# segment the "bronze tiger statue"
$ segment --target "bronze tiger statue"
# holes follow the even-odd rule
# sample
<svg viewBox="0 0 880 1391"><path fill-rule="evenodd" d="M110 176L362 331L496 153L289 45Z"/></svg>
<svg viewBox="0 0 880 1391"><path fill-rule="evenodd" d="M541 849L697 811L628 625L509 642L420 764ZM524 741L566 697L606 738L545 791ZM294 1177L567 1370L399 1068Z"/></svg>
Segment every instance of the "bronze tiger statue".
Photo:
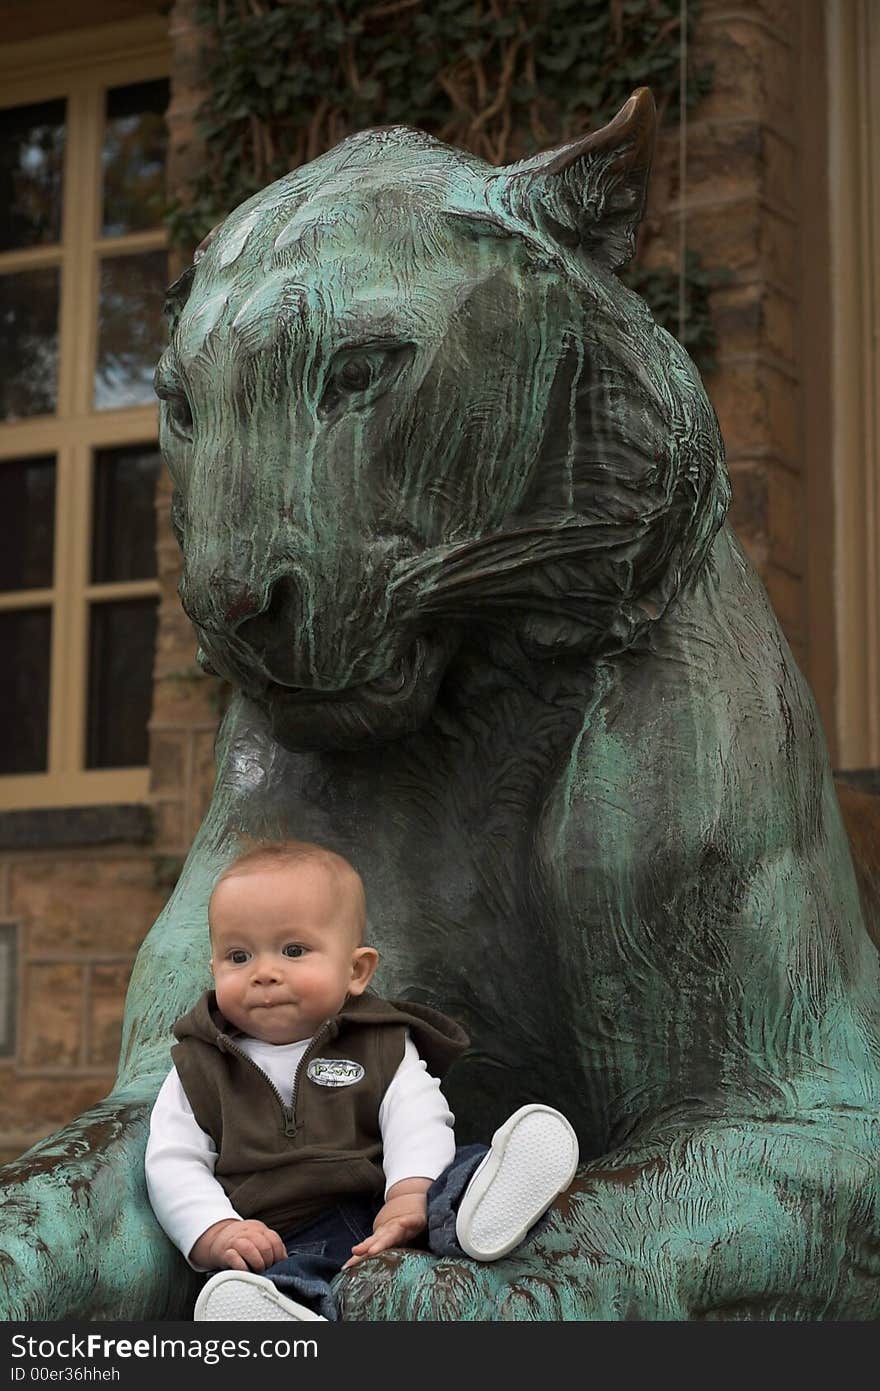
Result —
<svg viewBox="0 0 880 1391"><path fill-rule="evenodd" d="M186 1318L195 1282L152 1219L140 1174L149 1108L169 1064L170 1025L208 983L206 905L212 881L244 836L313 839L344 854L364 876L382 993L434 1005L463 1024L473 1041L447 1082L461 1140L483 1137L514 1107L538 1098L564 1110L577 1130L583 1161L575 1185L524 1245L493 1266L443 1263L423 1251L395 1251L340 1277L337 1290L345 1319L872 1319L880 1313L880 964L866 927L815 705L752 567L725 520L730 494L718 424L690 358L620 281L643 209L656 121L650 93L640 89L603 130L502 169L405 127L364 131L265 189L224 219L169 294L170 342L157 370L162 448L175 484L173 524L184 555L181 600L198 633L202 662L237 688L219 737L215 797L175 893L142 948L131 984L119 1080L108 1100L4 1172L5 1317Z"/></svg>

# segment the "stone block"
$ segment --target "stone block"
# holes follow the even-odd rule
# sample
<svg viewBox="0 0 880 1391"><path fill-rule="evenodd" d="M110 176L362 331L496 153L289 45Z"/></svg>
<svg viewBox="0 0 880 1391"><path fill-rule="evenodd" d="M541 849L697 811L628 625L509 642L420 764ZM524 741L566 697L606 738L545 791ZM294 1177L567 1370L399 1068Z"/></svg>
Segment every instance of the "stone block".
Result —
<svg viewBox="0 0 880 1391"><path fill-rule="evenodd" d="M154 730L163 726L183 728L217 722L223 684L216 678L209 678L200 673L197 677L173 672L155 678L151 726Z"/></svg>
<svg viewBox="0 0 880 1391"><path fill-rule="evenodd" d="M97 964L91 970L89 993L90 1005L87 1040L86 1061L89 1066L107 1066L115 1069L119 1056L125 996L131 971L132 962Z"/></svg>
<svg viewBox="0 0 880 1391"><path fill-rule="evenodd" d="M157 522L160 522L162 517L167 516L167 512L174 487L173 481L166 467L163 467L160 471L157 482L156 496Z"/></svg>
<svg viewBox="0 0 880 1391"><path fill-rule="evenodd" d="M192 761L193 781L190 796L190 835L194 836L209 807L215 779L215 765L214 754L215 734L213 730L197 732L193 737L193 757Z"/></svg>
<svg viewBox="0 0 880 1391"><path fill-rule="evenodd" d="M737 534L751 563L759 576L766 585L768 569L767 544L763 537L753 537Z"/></svg>
<svg viewBox="0 0 880 1391"><path fill-rule="evenodd" d="M758 348L794 366L799 362L799 349L798 340L799 322L797 312L793 301L769 285L762 285L760 289L761 299L761 337Z"/></svg>
<svg viewBox="0 0 880 1391"><path fill-rule="evenodd" d="M182 570L180 549L172 535L169 541L157 545L157 572L163 596L163 601L169 603L176 601L179 607L179 599L177 595L177 587Z"/></svg>
<svg viewBox="0 0 880 1391"><path fill-rule="evenodd" d="M153 847L138 858L79 858L36 855L11 865L12 912L23 925L26 957L71 954L135 953L164 901L153 883Z"/></svg>
<svg viewBox="0 0 880 1391"><path fill-rule="evenodd" d="M744 118L733 121L700 120L688 131L685 194L685 202L743 199L752 201L761 194L764 157L764 134L757 120ZM677 147L669 184L671 197L676 203L681 199Z"/></svg>
<svg viewBox="0 0 880 1391"><path fill-rule="evenodd" d="M798 174L796 152L793 143L772 129L763 128L761 141L762 187L765 196L776 205L795 213L799 207Z"/></svg>
<svg viewBox="0 0 880 1391"><path fill-rule="evenodd" d="M701 20L693 60L696 65L713 65L713 88L699 103L700 118L740 116L753 119L758 117L786 132L793 128L797 71L796 54L787 33L775 24L769 27L740 9L733 12L728 8L726 13L706 13Z"/></svg>
<svg viewBox="0 0 880 1391"><path fill-rule="evenodd" d="M786 40L791 39L797 30L798 7L804 0L747 0L747 4L733 5L730 0L701 0L700 10L701 18L727 20L733 11L737 18L765 27ZM698 25L697 36L699 41L699 31Z"/></svg>
<svg viewBox="0 0 880 1391"><path fill-rule="evenodd" d="M174 801L158 802L154 805L156 832L156 842L155 846L158 856L183 856L188 852L190 843L186 833L186 820L183 799Z"/></svg>
<svg viewBox="0 0 880 1391"><path fill-rule="evenodd" d="M27 1138L23 1136L16 1140L9 1136L0 1136L0 1165L5 1165L13 1162L21 1156L36 1141L29 1134Z"/></svg>
<svg viewBox="0 0 880 1391"><path fill-rule="evenodd" d="M802 477L794 474L780 466L771 466L768 471L769 493L768 505L769 527L769 551L773 564L795 576L803 576L805 567L806 518L805 513L804 481Z"/></svg>
<svg viewBox="0 0 880 1391"><path fill-rule="evenodd" d="M181 731L154 730L150 734L150 796L178 796L187 779L187 760L186 735Z"/></svg>
<svg viewBox="0 0 880 1391"><path fill-rule="evenodd" d="M687 210L686 225L687 245L700 252L704 265L722 267L740 279L767 279L794 295L797 287L798 265L798 232L794 223L759 201L746 198L725 203L691 203Z"/></svg>
<svg viewBox="0 0 880 1391"><path fill-rule="evenodd" d="M82 1059L82 1047L84 967L70 963L30 963L25 965L22 1009L20 1023L20 1061L24 1067L61 1068L78 1065Z"/></svg>
<svg viewBox="0 0 880 1391"><path fill-rule="evenodd" d="M156 655L157 675L164 675L170 672L179 673L183 668L190 674L200 674L195 665L195 655L197 648L197 640L192 626L181 608L179 601L176 596L161 603L160 608Z"/></svg>
<svg viewBox="0 0 880 1391"><path fill-rule="evenodd" d="M771 563L768 567L765 582L772 605L790 644L795 645L804 643L804 610L806 599L806 586L802 579L791 575Z"/></svg>
<svg viewBox="0 0 880 1391"><path fill-rule="evenodd" d="M759 544L766 548L768 537L768 486L767 471L762 464L751 461L745 461L730 468L732 496L728 519L741 540Z"/></svg>
<svg viewBox="0 0 880 1391"><path fill-rule="evenodd" d="M793 641L789 640L789 644L798 667L809 678L809 654L808 649L804 641Z"/></svg>
<svg viewBox="0 0 880 1391"><path fill-rule="evenodd" d="M114 1071L108 1069L107 1074L86 1078L68 1078L62 1088L56 1078L9 1078L0 1089L0 1143L4 1133L14 1132L17 1137L23 1132L25 1120L33 1125L31 1144L71 1121L106 1096L112 1088Z"/></svg>
<svg viewBox="0 0 880 1391"><path fill-rule="evenodd" d="M800 458L797 382L763 358L725 360L723 351L719 354L720 370L707 380L707 389L717 414L726 445L727 457L732 463L741 455L768 454L796 466Z"/></svg>
<svg viewBox="0 0 880 1391"><path fill-rule="evenodd" d="M718 338L721 353L766 353L794 367L797 362L796 313L793 301L770 285L759 281L742 284L730 283L716 288L711 295L712 316Z"/></svg>

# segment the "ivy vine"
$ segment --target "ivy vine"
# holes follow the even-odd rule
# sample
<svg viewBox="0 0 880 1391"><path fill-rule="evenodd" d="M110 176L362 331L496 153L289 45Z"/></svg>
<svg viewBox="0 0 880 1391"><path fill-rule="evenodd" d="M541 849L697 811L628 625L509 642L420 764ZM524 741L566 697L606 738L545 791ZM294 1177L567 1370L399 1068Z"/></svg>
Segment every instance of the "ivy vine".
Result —
<svg viewBox="0 0 880 1391"><path fill-rule="evenodd" d="M638 85L653 90L661 123L679 120L680 0L198 0L194 12L203 38L203 86L207 94L195 119L202 157L200 171L184 197L172 203L168 217L174 244L192 248L230 209L273 180L367 126L401 123L416 126L497 164L508 163L605 123ZM704 370L711 370L714 341L708 296L715 279L691 251L685 267L686 297L685 345ZM624 278L646 298L663 325L676 333L679 287L677 269L642 269L637 258ZM688 65L686 95L688 110L711 86L711 69ZM698 5L689 0L688 31L698 16Z"/></svg>

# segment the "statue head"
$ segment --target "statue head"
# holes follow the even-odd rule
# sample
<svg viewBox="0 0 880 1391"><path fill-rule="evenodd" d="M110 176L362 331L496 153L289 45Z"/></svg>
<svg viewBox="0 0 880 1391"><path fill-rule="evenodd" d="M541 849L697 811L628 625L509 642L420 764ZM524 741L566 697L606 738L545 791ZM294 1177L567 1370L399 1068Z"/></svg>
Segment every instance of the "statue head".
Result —
<svg viewBox="0 0 880 1391"><path fill-rule="evenodd" d="M630 258L644 203L654 132L654 101L641 89L600 132L502 169L405 127L364 131L265 189L229 215L204 241L192 266L169 291L170 342L157 370L162 448L176 486L171 518L185 558L180 597L197 630L204 662L240 686L267 710L277 737L289 747L347 747L409 733L427 719L454 651L463 640L511 628L528 660L595 654L632 645L703 563L729 499L716 421L689 359L615 274Z"/></svg>

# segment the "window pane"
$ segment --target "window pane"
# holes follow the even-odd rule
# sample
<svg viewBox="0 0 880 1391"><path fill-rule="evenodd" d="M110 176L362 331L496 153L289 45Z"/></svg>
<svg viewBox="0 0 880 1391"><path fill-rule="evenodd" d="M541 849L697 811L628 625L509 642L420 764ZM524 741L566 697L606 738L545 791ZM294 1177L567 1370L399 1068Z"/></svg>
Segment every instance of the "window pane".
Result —
<svg viewBox="0 0 880 1391"><path fill-rule="evenodd" d="M13 108L0 112L0 251L60 241L63 166L65 135L65 101L58 100L39 104Z"/></svg>
<svg viewBox="0 0 880 1391"><path fill-rule="evenodd" d="M167 276L167 254L161 251L127 256L107 257L101 264L97 363L94 394L95 406L102 410L152 403L155 399L152 383L156 363L165 345L165 330L162 307Z"/></svg>
<svg viewBox="0 0 880 1391"><path fill-rule="evenodd" d="M136 446L96 451L94 462L92 546L92 582L97 583L150 578L156 575L155 495L160 466L160 456L156 447Z"/></svg>
<svg viewBox="0 0 880 1391"><path fill-rule="evenodd" d="M6 591L47 587L52 584L55 499L55 459L48 457L19 460L13 459L0 461L0 518L5 519L3 543L0 547L0 590ZM0 654L0 664L5 660Z"/></svg>
<svg viewBox="0 0 880 1391"><path fill-rule="evenodd" d="M55 412L57 396L59 271L56 267L3 275L0 279L0 416L8 420Z"/></svg>
<svg viewBox="0 0 880 1391"><path fill-rule="evenodd" d="M98 768L141 766L148 762L148 740L147 723L150 715L157 611L157 599L93 603L90 615L90 644L87 746L87 768Z"/></svg>
<svg viewBox="0 0 880 1391"><path fill-rule="evenodd" d="M44 608L0 612L0 649L3 675L0 681L0 774L19 774L45 771L47 766L51 609Z"/></svg>
<svg viewBox="0 0 880 1391"><path fill-rule="evenodd" d="M102 155L104 174L104 208L102 232L104 236L116 236L160 225L164 206L164 170L167 138L164 115L169 99L169 83L166 79L113 89L107 91L105 136Z"/></svg>

